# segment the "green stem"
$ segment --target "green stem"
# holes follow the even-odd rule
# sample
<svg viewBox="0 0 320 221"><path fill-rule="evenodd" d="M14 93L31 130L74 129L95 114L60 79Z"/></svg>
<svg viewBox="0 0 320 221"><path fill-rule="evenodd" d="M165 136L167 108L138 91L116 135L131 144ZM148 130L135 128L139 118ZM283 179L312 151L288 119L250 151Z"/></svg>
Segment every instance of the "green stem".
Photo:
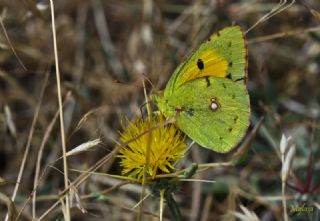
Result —
<svg viewBox="0 0 320 221"><path fill-rule="evenodd" d="M172 219L172 221L180 221L182 220L182 216L178 205L174 199L171 193L166 193L165 195L166 201L170 211Z"/></svg>

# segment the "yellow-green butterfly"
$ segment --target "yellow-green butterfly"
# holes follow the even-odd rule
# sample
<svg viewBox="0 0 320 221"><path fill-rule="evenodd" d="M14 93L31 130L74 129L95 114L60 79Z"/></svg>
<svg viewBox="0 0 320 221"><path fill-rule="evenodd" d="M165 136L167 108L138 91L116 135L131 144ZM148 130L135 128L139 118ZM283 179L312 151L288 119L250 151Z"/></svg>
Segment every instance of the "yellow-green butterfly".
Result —
<svg viewBox="0 0 320 221"><path fill-rule="evenodd" d="M218 152L226 152L230 150L238 144L245 134L249 124L250 112L250 102L248 92L246 87L247 75L247 52L245 42L244 35L239 26L234 26L225 28L214 34L193 53L175 70L166 87L162 95L153 96L153 99L156 103L160 111L168 118L175 117L177 126L191 138L200 145Z"/></svg>

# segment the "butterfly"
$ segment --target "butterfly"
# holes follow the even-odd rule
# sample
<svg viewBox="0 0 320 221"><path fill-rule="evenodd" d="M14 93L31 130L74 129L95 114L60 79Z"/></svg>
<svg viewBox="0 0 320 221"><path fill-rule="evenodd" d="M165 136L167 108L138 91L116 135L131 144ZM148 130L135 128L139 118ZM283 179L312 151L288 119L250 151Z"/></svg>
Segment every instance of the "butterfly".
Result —
<svg viewBox="0 0 320 221"><path fill-rule="evenodd" d="M162 93L152 96L160 112L164 114L166 118L174 117L177 126L193 140L201 146L219 152L224 153L229 151L239 143L245 134L249 125L250 119L250 100L246 85L247 79L247 51L244 35L239 26L231 26L221 30L211 36L181 64L175 70Z"/></svg>

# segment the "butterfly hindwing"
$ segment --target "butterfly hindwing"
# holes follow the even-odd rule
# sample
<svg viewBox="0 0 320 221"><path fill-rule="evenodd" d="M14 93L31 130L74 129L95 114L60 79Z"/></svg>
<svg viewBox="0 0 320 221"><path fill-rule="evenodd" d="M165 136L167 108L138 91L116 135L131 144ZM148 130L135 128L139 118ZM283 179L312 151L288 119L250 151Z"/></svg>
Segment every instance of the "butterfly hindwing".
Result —
<svg viewBox="0 0 320 221"><path fill-rule="evenodd" d="M250 108L249 96L245 87L240 82L236 83L230 79L215 77L208 77L193 80L185 83L178 88L168 99L168 106L175 107L177 113L177 124L179 128L200 145L218 152L227 152L241 140L247 129L249 124Z"/></svg>

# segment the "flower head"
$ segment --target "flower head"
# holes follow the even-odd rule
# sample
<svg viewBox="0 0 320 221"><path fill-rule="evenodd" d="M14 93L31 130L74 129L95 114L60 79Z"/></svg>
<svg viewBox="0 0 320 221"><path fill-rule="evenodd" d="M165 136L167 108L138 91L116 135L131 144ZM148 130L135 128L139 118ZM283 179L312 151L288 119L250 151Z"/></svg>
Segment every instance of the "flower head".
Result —
<svg viewBox="0 0 320 221"><path fill-rule="evenodd" d="M165 119L163 115L157 115L153 117L149 117L145 120L137 117L131 122L127 120L128 126L123 126L123 131L120 135L120 139L122 143L126 143L128 141L133 139L134 140L120 149L118 157L121 159L120 164L123 168L122 173L138 179L138 180L142 180L146 169L146 173L153 178L160 173L170 173L174 168L174 163L179 159L183 157L186 149L185 137L182 134L174 124L170 124L158 127L161 123L165 122ZM144 135L138 136L144 133Z"/></svg>

